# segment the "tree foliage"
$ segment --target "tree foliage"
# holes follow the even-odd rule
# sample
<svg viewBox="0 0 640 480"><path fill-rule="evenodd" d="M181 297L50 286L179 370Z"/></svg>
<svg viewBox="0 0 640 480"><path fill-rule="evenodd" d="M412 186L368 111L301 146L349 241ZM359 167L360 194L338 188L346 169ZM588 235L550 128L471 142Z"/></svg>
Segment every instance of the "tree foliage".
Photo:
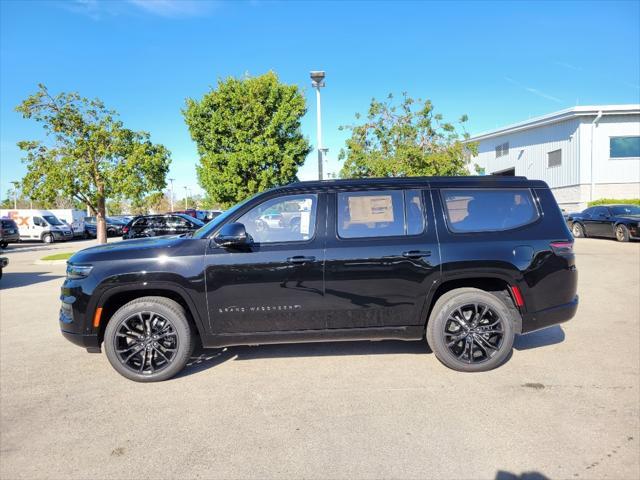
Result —
<svg viewBox="0 0 640 480"><path fill-rule="evenodd" d="M115 112L107 109L100 99L87 99L76 93L62 93L52 96L45 86L40 84L37 92L23 101L16 109L24 118L33 119L42 124L47 136L47 143L36 141L22 141L17 144L25 153L24 161L27 166L27 173L22 182L25 193L31 198L51 203L61 195L80 200L98 216L98 237L102 243L107 241L104 220L107 199L124 197L135 201L147 194L165 187L165 179L170 163L170 153L164 146L151 143L149 133L135 131L125 128Z"/></svg>
<svg viewBox="0 0 640 480"><path fill-rule="evenodd" d="M192 138L196 142L200 158L197 170L199 182L207 195L207 203L228 206L262 190L294 181L299 167L310 151L310 145L301 133L300 120L306 112L305 99L296 86L281 83L273 71L257 77L231 78L218 81L217 88L212 89L199 100L187 99L183 113Z"/></svg>
<svg viewBox="0 0 640 480"><path fill-rule="evenodd" d="M351 131L351 136L346 143L346 148L341 150L339 158L345 162L339 176L345 178L451 175L467 175L470 156L477 153L477 144L464 142L468 137L463 124L469 119L464 114L456 124L444 121L443 116L435 112L431 100L415 100L403 92L400 102L397 106L391 93L383 103L372 98L365 121L361 124L339 127ZM356 120L362 117L357 113Z"/></svg>

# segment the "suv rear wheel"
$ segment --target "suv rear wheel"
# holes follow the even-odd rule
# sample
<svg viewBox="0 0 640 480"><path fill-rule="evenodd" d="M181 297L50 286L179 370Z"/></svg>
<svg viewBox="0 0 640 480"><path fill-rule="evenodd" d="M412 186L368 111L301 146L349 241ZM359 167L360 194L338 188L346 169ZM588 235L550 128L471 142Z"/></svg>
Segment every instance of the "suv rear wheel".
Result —
<svg viewBox="0 0 640 480"><path fill-rule="evenodd" d="M497 296L477 288L458 288L450 291L441 296L434 306L427 327L427 341L440 362L455 370L467 372L477 372L490 370L502 364L511 352L515 336L514 325L515 306L507 305Z"/></svg>
<svg viewBox="0 0 640 480"><path fill-rule="evenodd" d="M134 381L145 382L161 381L171 378L185 367L193 351L195 344L195 333L187 318L184 308L176 302L168 298L148 296L139 298L124 305L112 317L106 327L104 340L106 355L111 364L120 374Z"/></svg>

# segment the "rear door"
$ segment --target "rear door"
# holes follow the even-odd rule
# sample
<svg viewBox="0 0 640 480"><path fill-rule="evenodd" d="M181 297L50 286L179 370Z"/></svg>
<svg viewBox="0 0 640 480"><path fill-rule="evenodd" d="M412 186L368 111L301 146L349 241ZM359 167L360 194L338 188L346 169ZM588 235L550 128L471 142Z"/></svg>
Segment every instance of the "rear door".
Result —
<svg viewBox="0 0 640 480"><path fill-rule="evenodd" d="M325 298L327 314L327 328L360 328L422 325L425 321L422 312L427 294L440 276L440 262L429 191L418 188L332 192L330 199L325 269Z"/></svg>

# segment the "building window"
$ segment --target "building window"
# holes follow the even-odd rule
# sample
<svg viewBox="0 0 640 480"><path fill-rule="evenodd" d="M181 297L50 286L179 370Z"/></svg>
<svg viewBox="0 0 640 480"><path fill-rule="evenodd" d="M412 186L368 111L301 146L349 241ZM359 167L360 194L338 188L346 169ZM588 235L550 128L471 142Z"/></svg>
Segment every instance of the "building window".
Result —
<svg viewBox="0 0 640 480"><path fill-rule="evenodd" d="M625 137L610 137L610 158L636 158L640 157L640 136L629 136Z"/></svg>
<svg viewBox="0 0 640 480"><path fill-rule="evenodd" d="M549 152L548 153L548 167L554 167L559 166L561 165L562 155L561 156L562 151L563 150L560 149Z"/></svg>
<svg viewBox="0 0 640 480"><path fill-rule="evenodd" d="M509 142L505 142L505 143L499 145L495 147L496 157L497 158L508 155L509 151Z"/></svg>

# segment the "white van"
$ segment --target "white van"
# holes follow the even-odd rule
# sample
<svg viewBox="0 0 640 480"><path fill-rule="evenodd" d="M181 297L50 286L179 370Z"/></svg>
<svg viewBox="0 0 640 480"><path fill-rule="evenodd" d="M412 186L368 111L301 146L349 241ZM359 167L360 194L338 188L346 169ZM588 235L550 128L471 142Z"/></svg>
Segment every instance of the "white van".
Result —
<svg viewBox="0 0 640 480"><path fill-rule="evenodd" d="M87 215L84 210L72 209L53 209L48 210L57 217L57 218L71 227L74 237L82 237L85 233L85 229L84 220Z"/></svg>
<svg viewBox="0 0 640 480"><path fill-rule="evenodd" d="M21 241L30 240L39 240L48 243L63 240L69 240L73 238L73 234L70 228L63 223L51 212L47 210L25 209L0 209L0 217L8 217L14 220L18 227Z"/></svg>

